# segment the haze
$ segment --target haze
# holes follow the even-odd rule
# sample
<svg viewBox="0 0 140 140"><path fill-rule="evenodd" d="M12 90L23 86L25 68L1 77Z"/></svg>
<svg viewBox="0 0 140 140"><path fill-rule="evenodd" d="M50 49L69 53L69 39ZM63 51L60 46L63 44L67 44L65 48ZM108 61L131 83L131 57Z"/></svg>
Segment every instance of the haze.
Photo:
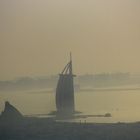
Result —
<svg viewBox="0 0 140 140"><path fill-rule="evenodd" d="M0 76L0 80L9 79L20 76L34 76L58 74L62 69L69 59L69 52L72 52L74 64L74 72L77 74L111 72L123 72L140 73L140 31L140 0L58 0L0 0Z"/></svg>

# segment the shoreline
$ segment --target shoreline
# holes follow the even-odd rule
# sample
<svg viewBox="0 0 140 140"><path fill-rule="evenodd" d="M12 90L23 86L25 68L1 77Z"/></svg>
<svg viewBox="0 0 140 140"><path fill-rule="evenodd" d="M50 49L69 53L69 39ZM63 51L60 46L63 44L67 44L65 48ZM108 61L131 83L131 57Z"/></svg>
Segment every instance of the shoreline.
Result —
<svg viewBox="0 0 140 140"><path fill-rule="evenodd" d="M95 140L123 140L139 140L140 138L140 122L126 123L122 122L114 123L90 123L70 122L58 122L52 119L44 118L37 118L23 117L23 119L18 120L14 120L4 121L0 120L0 139L5 140L24 140L22 139L31 140Z"/></svg>

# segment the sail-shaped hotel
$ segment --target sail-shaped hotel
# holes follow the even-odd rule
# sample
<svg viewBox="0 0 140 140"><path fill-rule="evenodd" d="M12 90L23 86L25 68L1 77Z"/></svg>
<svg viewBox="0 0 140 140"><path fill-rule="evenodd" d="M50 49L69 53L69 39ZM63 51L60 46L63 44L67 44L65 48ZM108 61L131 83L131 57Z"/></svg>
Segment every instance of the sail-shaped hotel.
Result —
<svg viewBox="0 0 140 140"><path fill-rule="evenodd" d="M65 115L73 114L75 112L74 99L74 88L73 77L76 75L73 75L72 66L72 62L71 53L70 56L70 60L63 70L59 76L59 78L56 90L56 103L57 113Z"/></svg>

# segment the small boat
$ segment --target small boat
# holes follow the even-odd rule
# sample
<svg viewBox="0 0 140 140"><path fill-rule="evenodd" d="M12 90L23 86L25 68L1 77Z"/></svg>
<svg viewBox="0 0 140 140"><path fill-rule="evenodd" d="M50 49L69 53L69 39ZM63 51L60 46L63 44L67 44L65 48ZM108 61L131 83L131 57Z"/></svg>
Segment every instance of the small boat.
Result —
<svg viewBox="0 0 140 140"><path fill-rule="evenodd" d="M73 75L72 66L72 58L70 53L70 60L61 73L60 75L59 73L59 78L56 90L56 103L57 113L59 114L66 115L70 115L74 113L75 112L74 99L74 88L73 77L76 75Z"/></svg>

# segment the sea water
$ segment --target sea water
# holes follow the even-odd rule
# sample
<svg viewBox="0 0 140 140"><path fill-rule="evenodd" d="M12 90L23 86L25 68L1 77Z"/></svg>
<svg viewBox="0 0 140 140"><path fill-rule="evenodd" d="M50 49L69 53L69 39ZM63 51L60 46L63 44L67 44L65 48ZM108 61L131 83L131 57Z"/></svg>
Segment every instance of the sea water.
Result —
<svg viewBox="0 0 140 140"><path fill-rule="evenodd" d="M75 95L75 107L76 111L78 111L82 112L82 115L102 115L106 113L111 113L112 117L92 117L80 119L74 119L69 121L91 122L103 123L122 122L136 122L140 121L140 90L136 90L110 91L106 91L101 90L103 91L80 92L76 92ZM13 105L24 115L35 116L44 115L56 110L55 103L55 92L50 92L50 93L39 91L31 91L33 92L25 91L21 91L19 92L8 92L6 93L0 92L0 113L4 108L4 101L8 101Z"/></svg>

